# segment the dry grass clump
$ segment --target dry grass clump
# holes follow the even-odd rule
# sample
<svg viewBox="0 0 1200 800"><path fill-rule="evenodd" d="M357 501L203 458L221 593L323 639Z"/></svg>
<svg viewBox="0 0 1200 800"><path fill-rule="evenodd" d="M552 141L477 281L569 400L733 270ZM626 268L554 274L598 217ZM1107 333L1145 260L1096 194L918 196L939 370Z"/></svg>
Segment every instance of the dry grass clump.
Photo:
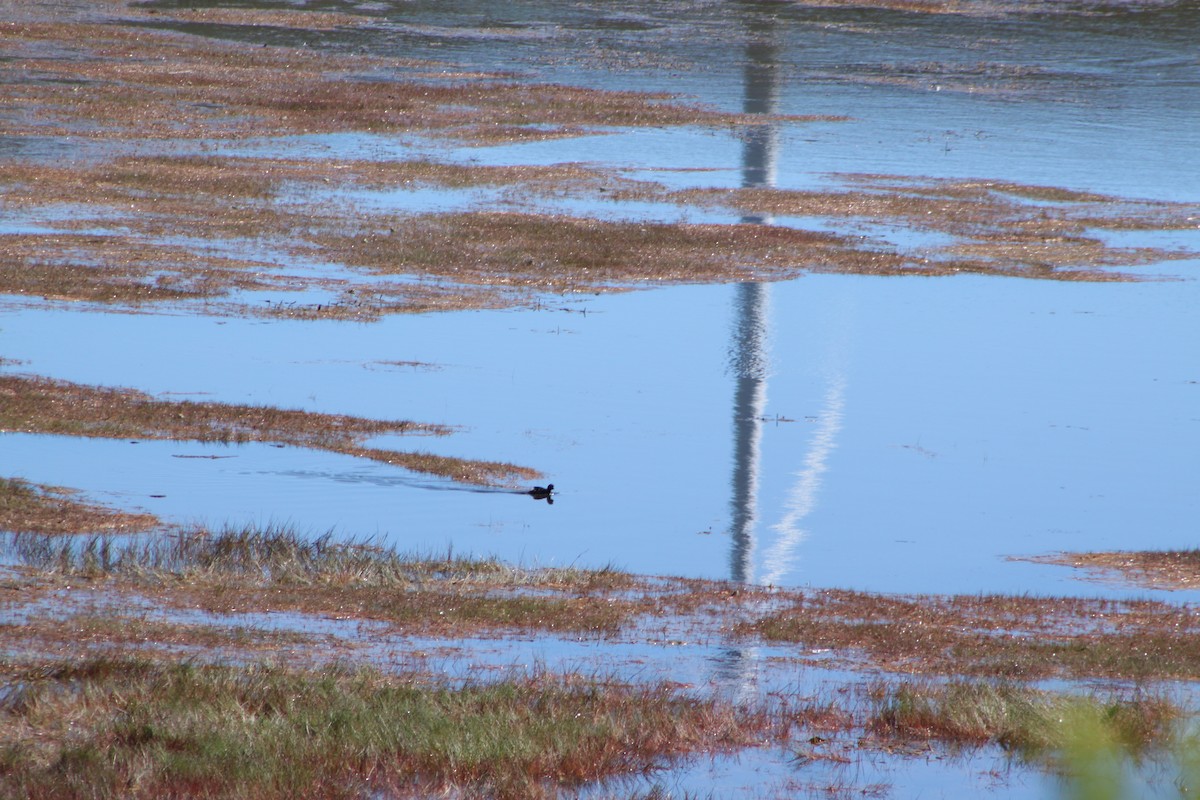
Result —
<svg viewBox="0 0 1200 800"><path fill-rule="evenodd" d="M362 446L363 439L384 434L444 435L450 431L444 426L396 420L379 420L268 407L206 402L160 400L131 389L89 386L31 376L0 375L0 430L111 438L188 440L225 443L269 442L324 450L382 461L413 470L478 484L503 483L540 476L529 468L499 462L463 459Z"/></svg>
<svg viewBox="0 0 1200 800"><path fill-rule="evenodd" d="M857 652L888 670L921 674L989 676L1022 679L1099 677L1138 679L1200 678L1200 621L1189 609L1150 601L1117 601L1094 599L1021 597L1001 595L901 597L835 590L807 594L788 608L736 626L738 633L815 648L831 648L847 654Z"/></svg>
<svg viewBox="0 0 1200 800"><path fill-rule="evenodd" d="M748 745L771 729L769 717L716 701L695 699L663 685L632 687L578 678L543 675L485 685L450 686L363 669L332 668L309 672L266 666L243 668L153 663L145 660L103 657L41 666L3 665L11 687L0 709L0 773L5 775L6 796L37 797L152 798L181 796L277 798L428 794L508 798L553 796L613 776L644 773L678 757Z"/></svg>
<svg viewBox="0 0 1200 800"><path fill-rule="evenodd" d="M160 520L152 514L126 512L73 499L73 492L65 489L30 483L23 480L0 477L0 531L57 535L80 533L129 533L149 530L160 525Z"/></svg>

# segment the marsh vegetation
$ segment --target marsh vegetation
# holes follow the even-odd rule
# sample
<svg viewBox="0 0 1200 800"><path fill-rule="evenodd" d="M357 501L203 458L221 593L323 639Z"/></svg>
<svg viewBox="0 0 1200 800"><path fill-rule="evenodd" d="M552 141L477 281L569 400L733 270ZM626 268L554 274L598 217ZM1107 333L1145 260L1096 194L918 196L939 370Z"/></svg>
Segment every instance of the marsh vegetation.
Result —
<svg viewBox="0 0 1200 800"><path fill-rule="evenodd" d="M143 531L159 526L161 522L152 514L127 512L101 505L80 500L77 492L62 488L34 484L18 479L0 477L0 529L9 532L46 534L109 533Z"/></svg>
<svg viewBox="0 0 1200 800"><path fill-rule="evenodd" d="M357 797L368 791L403 796L448 792L503 798L558 796L560 791L606 778L645 774L675 757L745 746L768 736L779 723L769 715L718 701L693 698L667 685L626 686L618 683L545 675L466 686L439 685L424 678L336 666L313 674L269 665L242 669L110 657L32 667L4 664L5 678L16 688L7 694L1 712L6 719L0 761L5 797L155 797L183 795L213 797Z"/></svg>
<svg viewBox="0 0 1200 800"><path fill-rule="evenodd" d="M797 601L787 592L758 593L727 584L639 578L613 570L525 569L488 559L402 555L388 548L297 536L294 531L245 529L120 539L17 535L6 540L11 567L1 598L7 614L21 623L2 627L7 690L0 706L5 791L15 796L159 796L180 793L210 796L347 796L371 789L399 796L439 790L493 797L566 796L585 784L652 775L683 756L761 748L790 749L799 763L845 764L878 752L912 755L997 748L1023 763L1059 766L1080 729L1097 729L1126 751L1155 759L1181 746L1186 709L1165 695L1143 690L1044 690L1024 682L1050 673L1073 680L1114 675L1108 663L1063 659L1049 671L1004 669L1004 679L936 679L946 675L996 675L996 664L1029 659L1030 642L1014 633L988 632L978 607L986 607L1009 631L1032 616L1047 628L1083 630L1115 615L1139 632L1138 649L1181 622L1167 607L1027 598L892 598L831 592L805 614L827 633L800 643L830 649L862 676L854 683L811 692L776 692L748 702L677 682L571 672L504 670L487 679L455 679L429 669L378 670L363 643L359 622L384 623L390 637L464 637L538 631L544 636L601 636L618 641L647 635L646 621L669 625L680 640L745 639L763 623L728 632L727 619L752 616L756 608ZM851 607L859 619L883 607L898 616L925 616L924 632L847 620ZM1092 633L1087 649L1099 653L1129 650L1129 638ZM911 640L923 649L902 660L878 648L879 637ZM985 652L954 643L969 626L998 642ZM1160 676L1196 677L1140 661L1134 687ZM249 622L266 612L290 615L268 629ZM323 617L339 621L320 632L312 623ZM803 652L793 651L787 663L804 664Z"/></svg>
<svg viewBox="0 0 1200 800"><path fill-rule="evenodd" d="M365 439L386 434L415 435L449 435L448 426L416 423L403 420L375 420L289 409L208 402L160 400L133 389L87 386L33 376L1 375L0 396L5 399L0 411L0 430L101 438L186 440L227 443L262 442L319 449L396 464L413 471L446 476L468 483L499 483L538 477L536 470L505 463L463 459L365 446Z"/></svg>

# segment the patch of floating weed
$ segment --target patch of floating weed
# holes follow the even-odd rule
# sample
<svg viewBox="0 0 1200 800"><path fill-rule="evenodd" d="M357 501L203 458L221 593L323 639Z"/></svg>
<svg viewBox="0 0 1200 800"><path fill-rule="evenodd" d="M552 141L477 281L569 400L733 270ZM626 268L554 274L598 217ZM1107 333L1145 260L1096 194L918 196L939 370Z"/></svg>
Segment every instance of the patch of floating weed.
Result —
<svg viewBox="0 0 1200 800"><path fill-rule="evenodd" d="M328 186L328 181L340 180L359 188L390 189L429 186L456 189L480 187L512 187L522 193L568 195L583 193L619 193L623 197L633 196L656 197L660 189L659 184L625 177L615 170L569 163L544 165L507 165L463 164L421 159L403 161L345 161L326 166L320 162L309 169L320 173L323 186Z"/></svg>
<svg viewBox="0 0 1200 800"><path fill-rule="evenodd" d="M812 648L830 648L845 654L858 653L888 670L928 674L991 676L1021 679L1098 677L1140 679L1200 678L1200 622L1189 609L1148 601L1021 597L1000 595L899 597L838 590L809 593L788 608L734 626L737 632L779 642L794 642Z"/></svg>
<svg viewBox="0 0 1200 800"><path fill-rule="evenodd" d="M415 471L439 475L470 483L494 483L537 477L536 471L515 465L364 447L359 442L369 437L384 434L444 435L450 431L446 427L398 420L380 420L269 407L202 402L160 400L131 389L89 386L31 376L1 375L0 380L0 430L106 438L161 439L235 443L270 442L324 450L383 461Z"/></svg>
<svg viewBox="0 0 1200 800"><path fill-rule="evenodd" d="M1103 579L1122 579L1141 586L1156 589L1191 589L1200 584L1200 550L1084 552L1063 553L1026 559L1030 561L1067 566L1086 570Z"/></svg>
<svg viewBox="0 0 1200 800"><path fill-rule="evenodd" d="M6 66L14 78L4 88L25 112L24 132L88 136L98 138L201 138L356 130L437 133L468 139L492 140L498 135L542 135L543 129L581 132L593 127L671 125L736 125L747 117L671 101L668 95L522 83L446 70L443 65L277 45L250 47L143 27L137 29L114 25L42 22L10 25L6 33L13 51L37 52L40 45L53 41L58 47L54 57L13 58ZM82 82L87 92L72 91Z"/></svg>
<svg viewBox="0 0 1200 800"><path fill-rule="evenodd" d="M577 677L538 676L489 684L452 687L367 670L332 667L315 673L265 666L242 668L155 663L138 659L94 658L32 667L4 664L10 687L0 711L0 761L5 767L5 784L15 797L72 798L84 786L91 797L357 797L372 793L405 794L410 792L499 797L550 797L611 776L645 773L681 756L749 745L770 733L773 721L764 713L691 697L663 685L632 687Z"/></svg>
<svg viewBox="0 0 1200 800"><path fill-rule="evenodd" d="M1020 17L1026 15L1050 15L1067 17L1080 16L1108 15L1117 10L1128 10L1129 6L1113 0L1088 0L1076 3L1054 3L1032 2L1028 0L957 0L953 2L943 2L939 0L806 0L806 5L816 7L867 9L883 9L913 14L946 15L980 17ZM1169 5L1168 0L1151 0L1139 7L1150 8Z"/></svg>
<svg viewBox="0 0 1200 800"><path fill-rule="evenodd" d="M69 490L32 483L23 480L0 477L0 531L43 534L106 533L128 533L148 530L160 526L160 520L150 513L132 513L77 500Z"/></svg>
<svg viewBox="0 0 1200 800"><path fill-rule="evenodd" d="M1193 204L1129 200L1068 189L997 181L956 181L873 175L838 176L855 186L842 190L807 191L771 189L695 189L668 194L676 203L726 206L749 213L898 223L912 230L942 233L956 239L945 247L916 249L897 261L902 270L933 274L967 272L1075 280L1114 280L1128 277L1106 272L1102 268L1134 266L1196 256L1193 252L1159 248L1126 248L1110 246L1089 232L1095 229L1121 230L1135 228L1194 229L1200 210Z"/></svg>
<svg viewBox="0 0 1200 800"><path fill-rule="evenodd" d="M11 234L0 236L0 293L47 299L133 306L154 302L208 301L226 294L232 289L288 291L295 288L280 280L265 279L260 270L265 264L202 253L183 246L161 245L128 235L55 233L51 234Z"/></svg>
<svg viewBox="0 0 1200 800"><path fill-rule="evenodd" d="M336 11L298 9L276 10L241 8L174 8L167 6L145 7L145 4L136 4L120 10L126 14L135 14L140 11L157 24L182 23L262 28L267 27L314 31L333 30L374 24L375 20L369 16L335 12Z"/></svg>
<svg viewBox="0 0 1200 800"><path fill-rule="evenodd" d="M626 222L521 213L468 212L394 219L385 227L350 234L328 231L316 239L321 249L344 263L387 273L428 274L464 282L558 292L621 288L654 283L727 281L787 277L805 270L822 269L868 272L903 269L903 260L891 254L860 250L852 240L832 234L756 225L717 225Z"/></svg>

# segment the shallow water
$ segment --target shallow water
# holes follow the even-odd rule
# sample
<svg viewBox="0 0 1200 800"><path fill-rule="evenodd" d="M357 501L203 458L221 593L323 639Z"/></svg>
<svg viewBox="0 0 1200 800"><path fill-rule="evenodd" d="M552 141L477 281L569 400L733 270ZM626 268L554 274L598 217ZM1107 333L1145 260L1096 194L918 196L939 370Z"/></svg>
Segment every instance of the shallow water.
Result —
<svg viewBox="0 0 1200 800"><path fill-rule="evenodd" d="M999 178L1137 196L1193 200L1200 198L1200 167L1193 156L1200 147L1200 91L1194 33L1200 23L1194 4L1182 2L1111 4L1040 4L1040 13L925 14L864 7L818 8L781 2L678 3L662 0L631 5L604 3L322 3L325 8L365 14L370 25L326 33L188 23L186 30L239 39L307 44L408 58L427 58L504 75L605 88L670 92L727 110L848 116L851 122L785 126L779 133L777 184L787 189L826 171ZM643 151L599 140L550 142L558 160L637 160ZM666 132L663 148L673 160L692 154ZM252 3L241 5L269 8L286 4Z"/></svg>
<svg viewBox="0 0 1200 800"><path fill-rule="evenodd" d="M640 572L725 577L783 585L841 585L889 591L1131 593L1009 558L1064 550L1190 547L1200 466L1195 261L1160 268L1185 280L1129 284L1080 284L964 277L948 279L813 276L774 285L683 287L603 297L550 298L542 310L397 316L367 326L17 307L0 318L4 354L28 372L154 392L463 426L447 439L391 440L381 444L532 465L560 489L556 504L414 476L386 465L296 449L104 442L5 434L8 471L34 480L75 486L185 522L282 522L424 550L487 553L536 564L615 565ZM675 187L761 185L798 188L827 184L829 172L988 177L1165 199L1200 200L1197 58L1177 25L1193 21L1180 7L1066 16L923 15L864 9L806 9L778 4L591 6L384 4L362 9L373 21L366 28L306 35L309 44L450 61L460 66L605 87L668 90L732 110L848 115L850 121L783 124L730 132L658 128L517 145L451 148L436 142L367 135L304 137L221 146L226 152L384 158L426 155L464 163L540 165L582 160ZM490 190L364 193L356 201L383 209L463 208L500 201ZM720 214L655 205L542 199L540 207L578 214L733 222ZM186 26L209 35L288 37L286 29ZM886 235L901 241L914 234L889 225Z"/></svg>
<svg viewBox="0 0 1200 800"><path fill-rule="evenodd" d="M467 457L501 457L541 468L561 492L555 504L418 477L389 466L295 448L94 441L7 434L4 449L26 478L110 493L177 520L291 522L307 529L381 538L407 549L487 553L535 564L616 565L639 572L732 577L779 585L840 585L888 591L1126 593L1114 587L1078 584L1062 569L1005 560L1060 550L1189 547L1197 506L1194 486L1200 435L1195 361L1197 283L1189 281L1128 284L1045 283L993 278L921 279L814 276L762 288L762 376L754 397L737 407L738 377L730 354L745 286L689 287L592 298L560 310L405 315L368 325L22 310L5 316L5 352L30 371L82 382L133 386L150 392L462 425L451 437L387 438L380 443ZM737 432L746 445L735 464Z"/></svg>

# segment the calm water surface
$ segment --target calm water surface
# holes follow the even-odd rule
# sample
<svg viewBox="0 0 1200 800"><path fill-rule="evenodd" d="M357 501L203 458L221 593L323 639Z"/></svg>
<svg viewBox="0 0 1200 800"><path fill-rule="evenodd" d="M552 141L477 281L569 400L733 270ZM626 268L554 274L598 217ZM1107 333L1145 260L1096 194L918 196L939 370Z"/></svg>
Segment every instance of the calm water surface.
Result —
<svg viewBox="0 0 1200 800"><path fill-rule="evenodd" d="M673 288L604 297L552 299L544 310L398 316L375 324L264 322L182 315L127 315L25 306L0 315L2 353L23 371L184 396L454 424L462 430L445 439L383 440L379 444L532 465L562 490L554 505L412 475L392 467L297 449L90 441L8 434L1 439L8 474L72 486L182 522L281 522L395 543L405 549L491 553L533 564L614 565L641 572L725 577L779 585L835 585L892 591L1130 593L1121 587L1081 582L1066 570L1008 559L1063 550L1193 547L1200 473L1200 328L1194 260L1151 269L1183 279L1127 284L1078 284L966 277L950 279L812 276L780 284ZM483 164L594 162L677 185L806 187L827 183L831 172L996 178L1160 199L1200 201L1200 87L1194 7L1174 3L1083 15L930 15L757 3L519 4L322 4L372 18L365 29L303 35L309 45L442 60L531 79L676 92L725 109L850 116L850 121L750 127L743 131L649 130L542 143L464 149L391 137L349 136L257 142L236 149L402 158L418 152ZM441 192L381 194L372 201L385 208L487 207L493 196ZM576 213L698 219L699 211L598 205L567 207ZM206 26L196 33L294 41L295 31Z"/></svg>
<svg viewBox="0 0 1200 800"><path fill-rule="evenodd" d="M751 380L739 373L745 287L695 287L595 298L564 311L468 313L394 317L376 324L262 322L25 310L7 315L2 336L8 354L29 362L21 368L78 381L137 386L150 392L459 424L466 429L450 437L384 440L383 444L475 457L502 457L538 466L562 491L555 505L418 477L384 465L296 449L5 436L5 452L25 477L115 494L176 519L211 522L272 521L384 538L406 548L494 553L536 564L616 564L636 571L906 591L1115 591L1075 585L1057 568L1008 562L1004 558L1059 550L1192 546L1200 423L1195 282L1075 285L986 278L912 279L814 276L758 289L762 294L761 361Z"/></svg>

